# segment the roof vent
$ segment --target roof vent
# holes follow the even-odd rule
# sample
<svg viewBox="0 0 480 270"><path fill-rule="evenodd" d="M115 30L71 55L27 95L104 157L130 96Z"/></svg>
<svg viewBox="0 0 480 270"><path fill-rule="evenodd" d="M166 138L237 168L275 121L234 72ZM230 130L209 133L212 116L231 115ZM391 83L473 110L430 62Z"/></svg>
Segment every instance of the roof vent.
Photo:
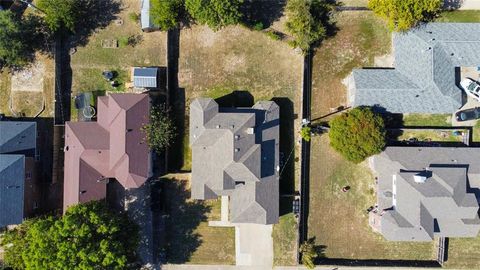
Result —
<svg viewBox="0 0 480 270"><path fill-rule="evenodd" d="M238 140L240 139L240 135L235 135L235 139Z"/></svg>
<svg viewBox="0 0 480 270"><path fill-rule="evenodd" d="M246 132L248 133L246 134L254 134L254 128L252 127L248 128L247 128Z"/></svg>
<svg viewBox="0 0 480 270"><path fill-rule="evenodd" d="M425 176L420 174L416 174L415 176L414 174L414 181L417 183L425 183L427 179L427 177Z"/></svg>
<svg viewBox="0 0 480 270"><path fill-rule="evenodd" d="M240 151L240 148L234 148L236 149L233 151L238 152Z"/></svg>
<svg viewBox="0 0 480 270"><path fill-rule="evenodd" d="M220 125L216 125L216 127L218 130L221 126Z"/></svg>
<svg viewBox="0 0 480 270"><path fill-rule="evenodd" d="M231 128L234 129L236 127L233 125L231 125Z"/></svg>

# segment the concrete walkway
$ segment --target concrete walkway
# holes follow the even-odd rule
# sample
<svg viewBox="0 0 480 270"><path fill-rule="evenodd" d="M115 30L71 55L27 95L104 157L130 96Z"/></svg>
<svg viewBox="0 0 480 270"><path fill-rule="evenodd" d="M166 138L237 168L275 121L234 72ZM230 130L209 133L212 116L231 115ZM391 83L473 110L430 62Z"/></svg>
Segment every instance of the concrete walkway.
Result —
<svg viewBox="0 0 480 270"><path fill-rule="evenodd" d="M237 266L250 266L250 269L254 266L262 267L259 269L271 269L273 266L273 250L272 225L248 224L237 224L235 227L235 241L236 263Z"/></svg>

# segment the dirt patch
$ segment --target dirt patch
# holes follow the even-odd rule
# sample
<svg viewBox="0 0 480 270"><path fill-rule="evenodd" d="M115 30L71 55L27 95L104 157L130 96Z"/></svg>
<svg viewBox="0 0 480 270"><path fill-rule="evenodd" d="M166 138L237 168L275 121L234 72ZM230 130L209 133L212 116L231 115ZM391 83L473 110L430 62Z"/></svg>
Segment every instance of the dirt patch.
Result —
<svg viewBox="0 0 480 270"><path fill-rule="evenodd" d="M45 69L45 64L41 61L37 60L34 64L27 68L23 70L13 73L11 81L11 92L42 92L43 90L44 79Z"/></svg>

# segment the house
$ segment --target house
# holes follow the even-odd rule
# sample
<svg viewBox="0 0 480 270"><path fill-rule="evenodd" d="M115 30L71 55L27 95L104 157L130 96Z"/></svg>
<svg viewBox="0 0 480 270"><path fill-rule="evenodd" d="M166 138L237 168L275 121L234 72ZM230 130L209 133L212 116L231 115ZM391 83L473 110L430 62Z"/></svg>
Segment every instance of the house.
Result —
<svg viewBox="0 0 480 270"><path fill-rule="evenodd" d="M279 107L273 101L260 101L250 108L221 108L213 99L205 98L194 99L190 106L190 143L192 150L192 165L191 194L192 198L202 200L215 199L220 196L229 198L228 205L228 217L230 223L274 224L278 222L279 214L279 115Z"/></svg>
<svg viewBox="0 0 480 270"><path fill-rule="evenodd" d="M65 128L64 189L64 211L71 205L106 198L108 188L119 185L126 190L140 187L152 175L150 150L145 141L145 135L141 128L149 122L149 113L150 103L149 96L145 94L112 94L108 96L98 97L98 110L97 121L87 122L66 122Z"/></svg>
<svg viewBox="0 0 480 270"><path fill-rule="evenodd" d="M369 222L371 227L390 241L430 241L437 237L476 237L480 229L479 206L475 193L479 196L480 180L480 151L475 148L431 147L387 147L384 152L370 159L373 168L377 176L377 208L369 213Z"/></svg>
<svg viewBox="0 0 480 270"><path fill-rule="evenodd" d="M461 67L475 67L480 66L480 56L478 52L480 48L480 24L474 23L429 23L404 33L395 33L393 41L395 61L393 69L383 68L355 69L348 79L348 102L353 106L376 106L393 113L453 113L465 103L464 95L459 87L460 76L459 71Z"/></svg>
<svg viewBox="0 0 480 270"><path fill-rule="evenodd" d="M133 87L137 89L141 89L146 90L151 89L155 89L159 87L159 68L155 67L134 67L133 70Z"/></svg>
<svg viewBox="0 0 480 270"><path fill-rule="evenodd" d="M35 122L0 121L0 227L22 223L23 219L27 217L32 217L37 209L40 202L40 187L38 181L35 167L37 158L36 151L36 146L37 130Z"/></svg>
<svg viewBox="0 0 480 270"><path fill-rule="evenodd" d="M150 0L141 0L141 10L140 15L141 25L142 31L146 32L150 32L159 29L153 23L150 14Z"/></svg>

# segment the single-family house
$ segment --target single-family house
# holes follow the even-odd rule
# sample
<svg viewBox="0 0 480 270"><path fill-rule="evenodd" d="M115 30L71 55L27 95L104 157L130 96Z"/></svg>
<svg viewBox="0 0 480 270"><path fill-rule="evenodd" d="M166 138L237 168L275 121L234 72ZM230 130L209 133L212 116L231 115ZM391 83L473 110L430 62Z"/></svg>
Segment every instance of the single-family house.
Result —
<svg viewBox="0 0 480 270"><path fill-rule="evenodd" d="M192 165L191 194L192 198L202 200L215 199L220 196L229 198L228 207L228 222L235 223L274 224L278 222L279 214L279 107L274 101L260 101L250 108L232 108L220 107L215 100L207 98L197 98L190 104L190 145L192 149Z"/></svg>
<svg viewBox="0 0 480 270"><path fill-rule="evenodd" d="M124 189L138 188L143 185L152 174L150 150L145 140L146 136L142 130L143 126L149 122L149 113L150 103L149 96L145 94L112 94L108 96L98 97L97 113L97 121L87 122L66 122L65 128L64 189L64 212L70 205L106 198L109 185L118 186L119 183Z"/></svg>
<svg viewBox="0 0 480 270"><path fill-rule="evenodd" d="M396 241L430 241L437 237L476 237L480 229L479 204L475 193L479 196L480 180L480 151L475 148L431 147L387 147L385 151L378 155L371 158L371 164L376 174L376 182L377 204L375 209L369 213L369 223L372 228L383 235L387 240Z"/></svg>
<svg viewBox="0 0 480 270"><path fill-rule="evenodd" d="M395 59L394 68L380 68L354 69L348 80L348 103L353 106L376 106L391 113L453 113L465 103L465 96L459 86L460 76L460 67L475 67L480 66L480 56L478 52L480 48L480 23L427 23L404 33L395 33L393 40L394 53Z"/></svg>
<svg viewBox="0 0 480 270"><path fill-rule="evenodd" d="M40 202L40 188L37 177L36 170L36 146L37 130L35 122L0 121L0 227L22 223L24 218L33 216Z"/></svg>

